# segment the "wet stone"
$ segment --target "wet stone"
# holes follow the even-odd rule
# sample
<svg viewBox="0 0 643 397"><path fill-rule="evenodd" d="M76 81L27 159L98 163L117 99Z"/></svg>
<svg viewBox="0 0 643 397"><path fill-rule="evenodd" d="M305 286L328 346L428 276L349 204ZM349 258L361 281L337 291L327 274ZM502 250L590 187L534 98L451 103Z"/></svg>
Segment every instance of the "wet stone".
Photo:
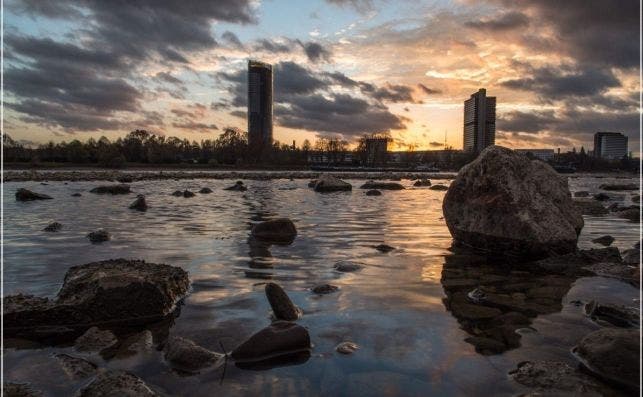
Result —
<svg viewBox="0 0 643 397"><path fill-rule="evenodd" d="M179 197L183 196L183 192L179 190L177 190L173 192L172 195L176 197Z"/></svg>
<svg viewBox="0 0 643 397"><path fill-rule="evenodd" d="M393 182L389 182L373 181L371 180L360 186L360 189L376 190L403 190L404 186L399 183Z"/></svg>
<svg viewBox="0 0 643 397"><path fill-rule="evenodd" d="M359 349L358 345L354 343L349 341L345 341L336 346L335 350L339 353L346 355L352 354Z"/></svg>
<svg viewBox="0 0 643 397"><path fill-rule="evenodd" d="M191 340L176 336L172 336L167 341L164 348L165 359L169 362L172 367L181 371L193 373L197 372L202 369L213 365L217 363L219 359L223 357L223 354L216 353L197 345Z"/></svg>
<svg viewBox="0 0 643 397"><path fill-rule="evenodd" d="M446 191L449 189L448 186L446 186L441 184L437 184L429 187L430 190L441 191Z"/></svg>
<svg viewBox="0 0 643 397"><path fill-rule="evenodd" d="M575 199L574 204L579 211L580 211L582 215L588 215L597 216L604 215L609 213L608 209L604 207L601 203L594 200L586 199Z"/></svg>
<svg viewBox="0 0 643 397"><path fill-rule="evenodd" d="M96 187L90 190L91 193L102 194L110 194L114 195L123 194L130 194L130 186L126 184L119 184L117 185L104 185Z"/></svg>
<svg viewBox="0 0 643 397"><path fill-rule="evenodd" d="M369 190L365 193L367 197L368 196L380 196L382 195L381 191L377 190Z"/></svg>
<svg viewBox="0 0 643 397"><path fill-rule="evenodd" d="M606 235L592 240L593 243L599 244L605 246L609 246L614 242L615 238L609 235Z"/></svg>
<svg viewBox="0 0 643 397"><path fill-rule="evenodd" d="M51 199L53 198L47 195L34 192L31 191L23 188L21 188L16 191L15 196L16 200L19 201L25 201L44 200Z"/></svg>
<svg viewBox="0 0 643 397"><path fill-rule="evenodd" d="M70 379L75 380L86 378L96 373L97 369L96 365L82 358L76 357L66 354L56 354L55 357L61 365L64 371L69 377Z"/></svg>
<svg viewBox="0 0 643 397"><path fill-rule="evenodd" d="M636 184L603 184L599 186L600 189L610 191L624 191L635 190L639 190L639 186Z"/></svg>
<svg viewBox="0 0 643 397"><path fill-rule="evenodd" d="M314 188L315 192L329 192L344 191L348 191L352 190L352 185L344 181L329 175L323 175L318 178Z"/></svg>
<svg viewBox="0 0 643 397"><path fill-rule="evenodd" d="M276 321L253 335L239 346L231 352L231 357L237 361L257 361L272 357L291 353L304 350L309 350L311 346L309 333L305 328L295 323L284 321Z"/></svg>
<svg viewBox="0 0 643 397"><path fill-rule="evenodd" d="M536 395L552 396L557 395L600 396L604 394L597 392L600 386L595 380L575 369L563 362L547 361L526 361L518 364L517 368L513 370L509 373L513 380L522 385L532 388Z"/></svg>
<svg viewBox="0 0 643 397"><path fill-rule="evenodd" d="M589 197L590 193L587 191L576 191L578 192L574 192L573 196L576 197Z"/></svg>
<svg viewBox="0 0 643 397"><path fill-rule="evenodd" d="M292 302L284 290L278 285L274 283L267 283L265 287L265 292L276 319L281 320L293 321L299 319L299 310Z"/></svg>
<svg viewBox="0 0 643 397"><path fill-rule="evenodd" d="M385 253L395 250L395 249L396 248L386 244L379 244L379 245L372 247L379 251Z"/></svg>
<svg viewBox="0 0 643 397"><path fill-rule="evenodd" d="M148 209L148 206L145 198L144 195L138 195L136 199L128 208L144 212Z"/></svg>
<svg viewBox="0 0 643 397"><path fill-rule="evenodd" d="M293 222L287 218L280 218L278 219L270 220L258 223L253 226L251 233L254 238L261 240L278 243L291 243L297 235L297 230Z"/></svg>
<svg viewBox="0 0 643 397"><path fill-rule="evenodd" d="M431 181L428 179L422 179L415 181L413 185L416 187L426 187L431 186Z"/></svg>
<svg viewBox="0 0 643 397"><path fill-rule="evenodd" d="M184 198L190 198L195 196L195 193L192 192L186 189L187 190L184 190L182 194Z"/></svg>
<svg viewBox="0 0 643 397"><path fill-rule="evenodd" d="M339 287L329 284L321 284L314 286L311 290L312 292L316 294L327 294L332 293L338 291Z"/></svg>
<svg viewBox="0 0 643 397"><path fill-rule="evenodd" d="M83 194L77 192L70 195L73 197L81 197L82 195Z"/></svg>
<svg viewBox="0 0 643 397"><path fill-rule="evenodd" d="M158 395L145 384L145 382L133 374L125 371L117 370L110 370L108 371L99 373L93 381L79 392L79 397L104 397L108 396L149 397L154 397Z"/></svg>
<svg viewBox="0 0 643 397"><path fill-rule="evenodd" d="M62 229L62 224L58 222L52 222L43 229L43 231L50 232L56 232Z"/></svg>
<svg viewBox="0 0 643 397"><path fill-rule="evenodd" d="M43 397L43 392L39 390L33 389L30 385L26 383L4 382L2 389L3 397Z"/></svg>
<svg viewBox="0 0 643 397"><path fill-rule="evenodd" d="M231 186L224 189L224 190L233 191L247 191L247 187L244 185L242 181L238 181L233 185Z"/></svg>
<svg viewBox="0 0 643 397"><path fill-rule="evenodd" d="M357 262L349 261L339 261L334 265L334 269L340 272L353 272L361 270L364 266L363 264Z"/></svg>
<svg viewBox="0 0 643 397"><path fill-rule="evenodd" d="M114 345L118 341L115 335L110 330L101 330L97 327L90 327L84 334L77 338L74 345L76 350L80 352L97 352Z"/></svg>
<svg viewBox="0 0 643 397"><path fill-rule="evenodd" d="M604 193L598 193L593 196L594 200L603 201L609 200L610 198L610 196Z"/></svg>
<svg viewBox="0 0 643 397"><path fill-rule="evenodd" d="M586 304L584 309L587 316L592 317L590 318L606 322L614 326L627 328L630 327L639 327L640 321L639 310L633 307L629 307L609 304L602 304L593 300Z"/></svg>
<svg viewBox="0 0 643 397"><path fill-rule="evenodd" d="M107 231L103 229L99 229L88 234L87 237L92 243L98 243L110 240L110 235Z"/></svg>
<svg viewBox="0 0 643 397"><path fill-rule="evenodd" d="M212 189L208 188L209 187L205 187L201 189L200 188L199 193L204 194L208 194L213 192Z"/></svg>

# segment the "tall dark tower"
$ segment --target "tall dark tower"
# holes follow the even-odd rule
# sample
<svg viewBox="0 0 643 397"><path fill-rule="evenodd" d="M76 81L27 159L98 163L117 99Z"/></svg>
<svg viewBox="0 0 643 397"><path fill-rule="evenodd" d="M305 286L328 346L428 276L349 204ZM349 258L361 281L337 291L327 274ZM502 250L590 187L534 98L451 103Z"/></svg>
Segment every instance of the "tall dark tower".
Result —
<svg viewBox="0 0 643 397"><path fill-rule="evenodd" d="M248 138L249 148L252 155L259 156L269 150L272 145L272 126L273 104L273 82L272 65L256 61L250 60L248 62Z"/></svg>
<svg viewBox="0 0 643 397"><path fill-rule="evenodd" d="M464 125L463 148L466 151L473 151L480 152L486 147L495 144L496 101L496 97L486 97L486 89L482 89L471 95L470 99L464 101Z"/></svg>

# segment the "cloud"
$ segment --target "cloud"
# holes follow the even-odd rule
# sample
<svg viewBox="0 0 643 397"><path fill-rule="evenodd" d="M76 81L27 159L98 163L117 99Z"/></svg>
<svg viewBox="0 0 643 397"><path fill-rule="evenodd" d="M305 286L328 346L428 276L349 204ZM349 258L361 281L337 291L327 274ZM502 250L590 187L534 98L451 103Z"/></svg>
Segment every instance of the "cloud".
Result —
<svg viewBox="0 0 643 397"><path fill-rule="evenodd" d="M430 142L429 145L431 147L443 147L444 145L443 143L432 141L434 142Z"/></svg>
<svg viewBox="0 0 643 397"><path fill-rule="evenodd" d="M422 92L428 95L441 94L442 92L441 90L437 89L433 89L428 87L421 83L419 83L418 86Z"/></svg>
<svg viewBox="0 0 643 397"><path fill-rule="evenodd" d="M179 79L171 75L170 73L166 72L158 72L155 77L159 80L168 83L178 85L182 85L182 81Z"/></svg>
<svg viewBox="0 0 643 397"><path fill-rule="evenodd" d="M373 0L325 0L330 4L342 7L348 7L353 9L361 13L365 13L374 9Z"/></svg>
<svg viewBox="0 0 643 397"><path fill-rule="evenodd" d="M171 125L176 128L194 131L201 132L209 132L220 129L214 124L209 124L190 121L191 122L186 122L178 123L176 122Z"/></svg>
<svg viewBox="0 0 643 397"><path fill-rule="evenodd" d="M514 111L503 114L497 121L497 127L499 131L531 133L536 133L548 130L556 121L554 111L531 112Z"/></svg>
<svg viewBox="0 0 643 397"><path fill-rule="evenodd" d="M240 49L245 49L244 45L243 44L240 40L234 33L229 31L225 31L221 36L221 37L225 42L233 47Z"/></svg>
<svg viewBox="0 0 643 397"><path fill-rule="evenodd" d="M513 11L515 12L508 12L494 18L488 18L465 22L465 26L476 29L490 31L503 31L512 30L525 27L529 24L529 18L524 13Z"/></svg>
<svg viewBox="0 0 643 397"><path fill-rule="evenodd" d="M311 62L316 63L320 61L331 62L331 52L320 44L315 42L308 42L304 43L298 40L297 41L303 48L306 55Z"/></svg>
<svg viewBox="0 0 643 397"><path fill-rule="evenodd" d="M264 51L272 53L289 53L293 50L293 45L291 40L282 41L282 42L266 39L260 39L254 44L253 49L256 51Z"/></svg>

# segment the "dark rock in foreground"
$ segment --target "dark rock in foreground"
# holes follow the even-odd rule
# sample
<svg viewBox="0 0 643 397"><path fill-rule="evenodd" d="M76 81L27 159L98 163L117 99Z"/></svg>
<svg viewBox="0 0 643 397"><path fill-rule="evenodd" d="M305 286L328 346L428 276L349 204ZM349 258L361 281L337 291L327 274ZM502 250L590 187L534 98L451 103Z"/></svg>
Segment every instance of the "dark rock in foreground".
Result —
<svg viewBox="0 0 643 397"><path fill-rule="evenodd" d="M511 377L518 383L533 389L534 394L528 394L535 396L576 396L585 395L598 397L604 394L597 391L603 387L594 379L563 362L549 361L526 361L518 364L517 369L510 371Z"/></svg>
<svg viewBox="0 0 643 397"><path fill-rule="evenodd" d="M192 192L186 189L187 190L184 190L182 194L184 198L190 198L195 196L195 193Z"/></svg>
<svg viewBox="0 0 643 397"><path fill-rule="evenodd" d="M593 373L604 379L627 387L637 391L640 387L639 383L640 361L639 357L640 341L640 329L625 329L605 328L593 332L585 336L573 350L576 355L583 365Z"/></svg>
<svg viewBox="0 0 643 397"><path fill-rule="evenodd" d="M330 175L323 175L318 178L314 188L315 191L320 192L329 192L344 191L348 191L352 190L352 185L344 181L334 177Z"/></svg>
<svg viewBox="0 0 643 397"><path fill-rule="evenodd" d="M81 390L79 394L80 397L114 397L118 396L137 397L154 397L159 396L147 386L144 381L129 372L118 370L111 370L101 373L88 385Z"/></svg>
<svg viewBox="0 0 643 397"><path fill-rule="evenodd" d="M118 341L115 335L110 330L101 330L96 327L91 327L82 335L77 338L74 344L75 349L80 352L97 352L115 345Z"/></svg>
<svg viewBox="0 0 643 397"><path fill-rule="evenodd" d="M278 284L272 283L267 283L265 287L265 292L268 300L273 311L274 317L279 320L293 321L298 319L300 314L298 309L292 302L286 293Z"/></svg>
<svg viewBox="0 0 643 397"><path fill-rule="evenodd" d="M189 283L187 272L177 267L135 260L115 259L71 267L65 275L64 284L55 299L42 298L29 295L14 295L3 298L4 308L3 316L5 335L13 335L30 339L46 338L52 335L72 333L77 337L79 333L97 324L136 326L160 320L172 313L176 304L188 291Z"/></svg>
<svg viewBox="0 0 643 397"><path fill-rule="evenodd" d="M235 191L247 191L247 187L243 184L243 181L237 181L235 184L235 185L225 188L224 189L224 190Z"/></svg>
<svg viewBox="0 0 643 397"><path fill-rule="evenodd" d="M22 188L21 188L16 191L15 196L17 201L25 201L44 200L51 199L53 198L49 196L44 194L36 193L26 189Z"/></svg>
<svg viewBox="0 0 643 397"><path fill-rule="evenodd" d="M614 242L615 238L609 235L606 235L592 240L593 243L599 244L605 246L609 246Z"/></svg>
<svg viewBox="0 0 643 397"><path fill-rule="evenodd" d="M380 196L383 194L378 190L368 190L365 194L368 196Z"/></svg>
<svg viewBox="0 0 643 397"><path fill-rule="evenodd" d="M130 194L130 186L126 184L118 184L116 185L105 185L96 187L90 190L91 193L102 194L114 194L112 195L121 194Z"/></svg>
<svg viewBox="0 0 643 397"><path fill-rule="evenodd" d="M43 229L43 231L50 232L56 232L62 229L62 224L58 222L52 222Z"/></svg>
<svg viewBox="0 0 643 397"><path fill-rule="evenodd" d="M339 289L338 287L330 284L321 284L314 286L311 290L313 293L318 294L327 294L335 292Z"/></svg>
<svg viewBox="0 0 643 397"><path fill-rule="evenodd" d="M200 188L199 193L204 194L208 194L213 192L212 189L208 188L209 187L205 187L201 189Z"/></svg>
<svg viewBox="0 0 643 397"><path fill-rule="evenodd" d="M533 161L523 155L499 146L492 146L483 150L477 159L462 168L450 186L443 202L444 217L450 232L457 244L470 247L484 252L531 259L575 251L578 236L584 224L582 216L573 203L566 179L560 176L553 168L541 161Z"/></svg>
<svg viewBox="0 0 643 397"><path fill-rule="evenodd" d="M310 188L314 188L317 182L317 180L310 180L307 185Z"/></svg>
<svg viewBox="0 0 643 397"><path fill-rule="evenodd" d="M362 189L367 189L372 190L376 189L383 190L401 190L405 189L404 186L399 183L393 182L385 182L369 180L359 188Z"/></svg>
<svg viewBox="0 0 643 397"><path fill-rule="evenodd" d="M603 184L599 186L600 189L610 191L622 191L639 190L639 186L635 184Z"/></svg>
<svg viewBox="0 0 643 397"><path fill-rule="evenodd" d="M177 190L172 193L172 196L179 197L183 196L183 192L179 190Z"/></svg>
<svg viewBox="0 0 643 397"><path fill-rule="evenodd" d="M287 218L280 218L278 219L270 220L258 223L254 225L251 231L252 236L259 240L278 243L289 243L293 241L297 235L297 231L293 222Z"/></svg>
<svg viewBox="0 0 643 397"><path fill-rule="evenodd" d="M172 335L167 341L164 348L165 355L165 359L171 364L173 368L190 373L195 373L202 369L213 365L217 363L219 359L223 357L223 354L216 353L197 345L193 341Z"/></svg>
<svg viewBox="0 0 643 397"><path fill-rule="evenodd" d="M148 209L148 206L144 196L139 194L136 199L128 208L144 212Z"/></svg>
<svg viewBox="0 0 643 397"><path fill-rule="evenodd" d="M626 219L633 222L639 222L640 218L640 208L636 206L632 206L628 208L624 208L616 212L616 215L620 218Z"/></svg>
<svg viewBox="0 0 643 397"><path fill-rule="evenodd" d="M106 231L102 229L101 229L88 233L87 238L93 243L98 243L110 240L110 234Z"/></svg>
<svg viewBox="0 0 643 397"><path fill-rule="evenodd" d="M305 328L295 323L284 321L277 321L256 333L243 343L231 352L231 357L237 361L257 361L271 357L291 353L298 351L307 350L311 348L309 333Z"/></svg>

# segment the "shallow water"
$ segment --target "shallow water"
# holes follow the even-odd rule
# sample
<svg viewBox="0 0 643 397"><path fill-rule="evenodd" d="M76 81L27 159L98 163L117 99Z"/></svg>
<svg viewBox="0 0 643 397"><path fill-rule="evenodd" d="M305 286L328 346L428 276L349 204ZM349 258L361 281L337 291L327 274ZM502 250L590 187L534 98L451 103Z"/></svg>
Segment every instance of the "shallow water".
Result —
<svg viewBox="0 0 643 397"><path fill-rule="evenodd" d="M54 297L60 287L66 270L71 266L105 259L123 257L181 266L189 272L193 287L172 326L154 334L180 334L213 351L230 350L270 322L270 309L262 288L267 279L280 283L305 314L298 322L309 330L314 348L306 361L264 370L239 369L232 363L189 376L171 371L158 351L107 360L96 355L89 358L100 366L130 370L157 391L170 395L361 396L439 396L513 395L524 390L506 375L523 360L554 359L575 363L569 349L586 333L599 327L569 301L598 299L606 302L638 306L638 290L627 283L601 277L583 278L574 281L556 313L538 316L521 338L519 347L501 354L484 356L463 340L469 336L444 304L445 291L441 282L445 257L451 257L451 237L442 218L441 204L444 192L412 187L411 181L403 181L406 191L384 191L380 197L366 197L363 190L320 195L307 187L307 180L284 180L246 181L248 192L224 191L234 181L218 180L144 181L131 183L133 192L145 194L150 207L145 214L127 209L135 195L97 195L87 192L101 182L51 182L46 186L36 182L4 183L4 295L21 292ZM52 357L53 352L73 352L70 347L5 348L5 381L26 381L52 395L68 396L89 380L68 381ZM613 245L626 250L639 240L639 225L610 215L603 217L587 217L579 242L581 248L597 247L590 240L607 233L617 238ZM253 222L284 216L291 218L298 228L298 238L289 246L256 246L247 239ZM19 186L51 195L54 200L21 203L15 201L13 194ZM613 178L570 178L570 189L596 191L599 184L617 181ZM337 273L332 264L342 259L361 261L367 266L357 273ZM101 227L112 233L112 241L92 245L84 236ZM326 282L339 286L339 292L322 296L313 295L308 288ZM349 339L361 347L350 357L335 353L334 346ZM215 192L188 198L170 196L177 189L197 190L207 186ZM59 233L48 233L41 230L54 219L64 225ZM371 247L384 242L398 249L384 255ZM630 205L631 193L607 192L616 199ZM364 181L349 180L356 188ZM69 197L73 192L82 192L82 197ZM638 180L618 179L622 183Z"/></svg>

